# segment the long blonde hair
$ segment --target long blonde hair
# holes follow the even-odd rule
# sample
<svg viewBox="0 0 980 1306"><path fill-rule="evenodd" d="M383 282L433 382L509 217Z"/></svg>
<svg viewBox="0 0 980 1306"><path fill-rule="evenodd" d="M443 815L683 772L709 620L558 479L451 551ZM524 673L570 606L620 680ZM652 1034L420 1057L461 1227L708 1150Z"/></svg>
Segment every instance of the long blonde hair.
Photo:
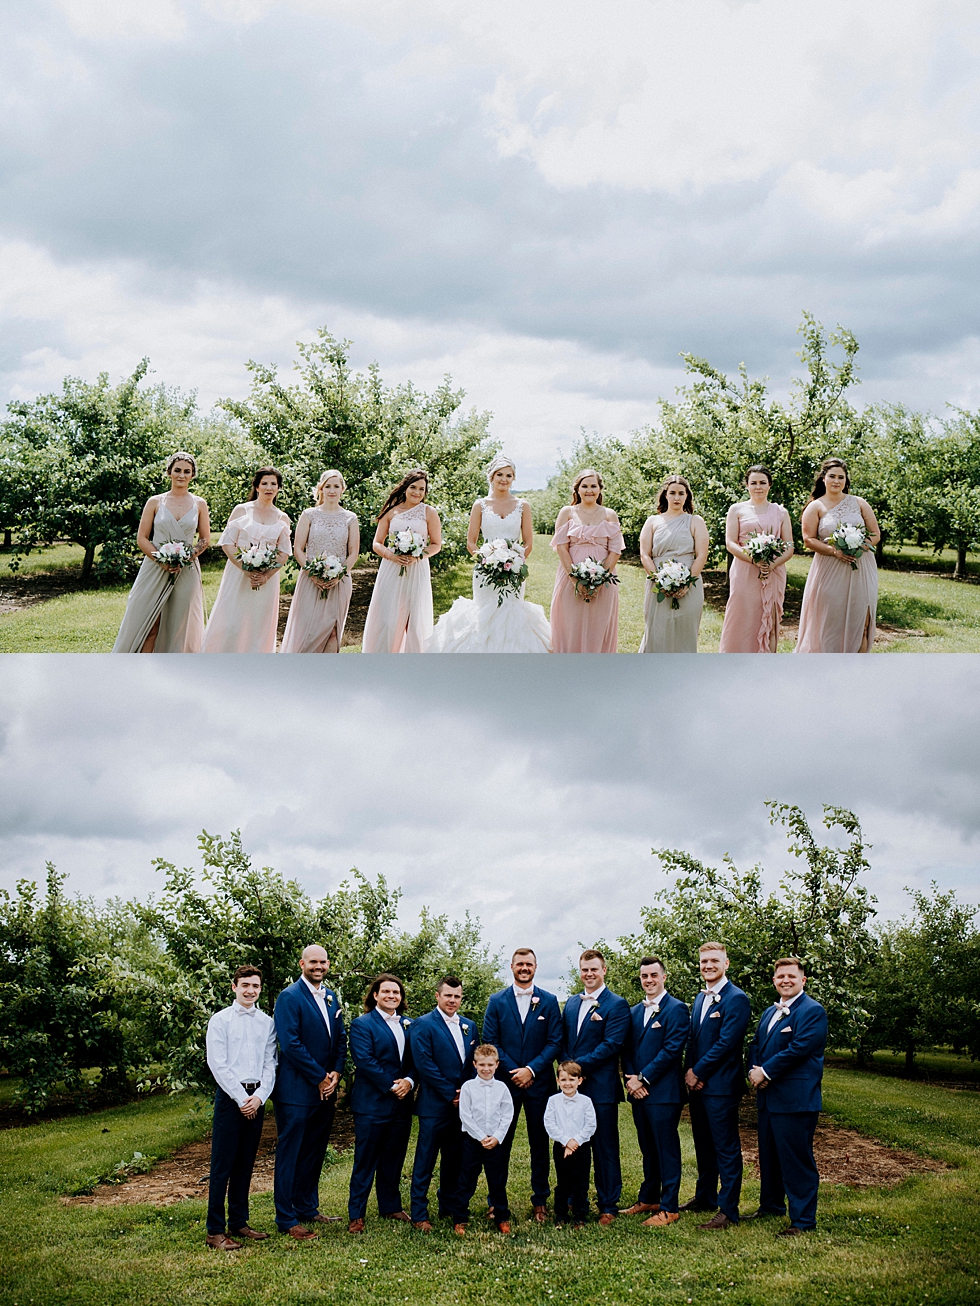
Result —
<svg viewBox="0 0 980 1306"><path fill-rule="evenodd" d="M323 498L323 488L329 479L336 477L341 480L342 488L342 493L346 490L347 484L343 474L337 469L328 469L322 473L313 491L313 496L315 501L318 506L322 506Z"/></svg>

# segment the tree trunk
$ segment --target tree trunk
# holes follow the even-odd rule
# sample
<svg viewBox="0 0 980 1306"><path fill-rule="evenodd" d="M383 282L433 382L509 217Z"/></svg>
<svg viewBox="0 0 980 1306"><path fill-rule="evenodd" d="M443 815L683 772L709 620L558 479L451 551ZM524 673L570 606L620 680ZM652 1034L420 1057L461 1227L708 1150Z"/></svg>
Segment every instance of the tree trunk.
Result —
<svg viewBox="0 0 980 1306"><path fill-rule="evenodd" d="M12 547L12 533L10 529L6 529L4 532L3 548L8 549Z"/></svg>
<svg viewBox="0 0 980 1306"><path fill-rule="evenodd" d="M730 597L730 575L732 564L734 559L732 554L726 551L726 582L725 586L726 598Z"/></svg>
<svg viewBox="0 0 980 1306"><path fill-rule="evenodd" d="M953 574L954 578L961 579L966 576L966 548L962 546L957 546L956 551L956 561Z"/></svg>
<svg viewBox="0 0 980 1306"><path fill-rule="evenodd" d="M914 1072L916 1047L914 1040L910 1039L906 1044L905 1055L905 1071L910 1074Z"/></svg>
<svg viewBox="0 0 980 1306"><path fill-rule="evenodd" d="M875 547L876 559L877 565L879 569L883 566L884 535L882 532Z"/></svg>
<svg viewBox="0 0 980 1306"><path fill-rule="evenodd" d="M83 584L88 582L90 577L94 560L94 556L96 544L86 544L81 576Z"/></svg>

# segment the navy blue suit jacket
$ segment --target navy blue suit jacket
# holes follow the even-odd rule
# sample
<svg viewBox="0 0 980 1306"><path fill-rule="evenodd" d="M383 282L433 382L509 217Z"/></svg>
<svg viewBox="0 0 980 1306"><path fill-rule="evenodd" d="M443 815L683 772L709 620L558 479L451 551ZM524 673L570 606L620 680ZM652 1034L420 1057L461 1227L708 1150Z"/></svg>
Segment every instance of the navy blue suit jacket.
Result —
<svg viewBox="0 0 980 1306"><path fill-rule="evenodd" d="M803 991L794 1001L790 1011L769 1032L768 1027L777 1007L771 1006L763 1013L749 1053L749 1065L760 1065L771 1081L757 1092L759 1100L773 1114L813 1112L822 1108L821 1084L828 1025L827 1013L822 1006Z"/></svg>
<svg viewBox="0 0 980 1306"><path fill-rule="evenodd" d="M659 1012L644 1025L645 1008L642 1001L631 1009L630 1035L624 1052L623 1065L625 1075L641 1075L649 1092L646 1101L655 1105L669 1105L683 1102L686 1096L683 1080L683 1056L690 1032L690 1014L684 1003L666 992L661 996Z"/></svg>
<svg viewBox="0 0 980 1306"><path fill-rule="evenodd" d="M691 1017L691 1032L688 1046L686 1064L705 1085L699 1092L704 1096L741 1096L745 1090L743 1059L744 1040L751 1013L750 1001L746 994L730 981L722 989L718 999L702 1022L701 1013L705 998L704 990L695 997Z"/></svg>
<svg viewBox="0 0 980 1306"><path fill-rule="evenodd" d="M591 1001L584 994L568 997L563 1012L563 1033L562 1060L573 1060L579 1063L586 1078L580 1090L595 1102L609 1104L622 1101L625 1096L619 1068L620 1057L629 1033L630 1009L626 1000L605 988L601 994L597 1011L583 1020L581 1031L577 1030L579 1010L582 1000Z"/></svg>
<svg viewBox="0 0 980 1306"><path fill-rule="evenodd" d="M329 1072L342 1072L345 1064L347 1041L339 1000L335 992L323 986L326 995L330 1025L330 1036L316 1001L302 978L282 991L276 1001L273 1015L280 1052L274 1096L277 1102L315 1106L320 1100L318 1085Z"/></svg>
<svg viewBox="0 0 980 1306"><path fill-rule="evenodd" d="M410 1093L402 1100L391 1091L395 1079L414 1078L409 1040L409 1029L412 1023L406 1015L399 1017L405 1036L405 1054L401 1057L394 1034L376 1009L359 1016L351 1023L349 1034L350 1048L355 1070L351 1099L351 1112L380 1122L411 1113L414 1095Z"/></svg>
<svg viewBox="0 0 980 1306"><path fill-rule="evenodd" d="M562 1036L562 1020L557 998L552 994L534 985L531 1004L526 1019L522 1024L513 986L509 985L489 998L483 1029L483 1040L497 1048L501 1060L497 1075L515 1094L523 1092L530 1098L552 1096L556 1091L554 1063L560 1052ZM516 1089L509 1072L528 1066L535 1077L526 1090Z"/></svg>
<svg viewBox="0 0 980 1306"><path fill-rule="evenodd" d="M413 1021L409 1028L409 1041L418 1089L415 1112L421 1117L439 1117L448 1113L455 1097L463 1082L474 1077L473 1053L480 1041L479 1027L471 1018L460 1015L465 1057L461 1062L456 1043L439 1009L435 1009Z"/></svg>

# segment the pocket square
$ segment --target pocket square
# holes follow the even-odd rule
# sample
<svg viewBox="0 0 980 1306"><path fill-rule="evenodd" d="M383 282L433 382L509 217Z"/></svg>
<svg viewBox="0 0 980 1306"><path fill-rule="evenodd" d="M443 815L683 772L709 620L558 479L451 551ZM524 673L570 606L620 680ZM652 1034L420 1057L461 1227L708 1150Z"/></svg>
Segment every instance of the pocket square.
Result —
<svg viewBox="0 0 980 1306"><path fill-rule="evenodd" d="M658 1020L653 1022L651 1028L661 1028L662 1026L661 1022Z"/></svg>
<svg viewBox="0 0 980 1306"><path fill-rule="evenodd" d="M597 1022L601 1022L603 1018L597 1012L593 1012L591 1016L591 1020Z"/></svg>
<svg viewBox="0 0 980 1306"><path fill-rule="evenodd" d="M792 1033L792 1027L786 1026L780 1032L784 1034Z"/></svg>
<svg viewBox="0 0 980 1306"><path fill-rule="evenodd" d="M546 1020L544 1019L546 1018L542 1015L540 1015L536 1018L540 1021Z"/></svg>
<svg viewBox="0 0 980 1306"><path fill-rule="evenodd" d="M709 1016L709 1018L714 1019L721 1019L721 1013L716 1011L712 1011Z"/></svg>

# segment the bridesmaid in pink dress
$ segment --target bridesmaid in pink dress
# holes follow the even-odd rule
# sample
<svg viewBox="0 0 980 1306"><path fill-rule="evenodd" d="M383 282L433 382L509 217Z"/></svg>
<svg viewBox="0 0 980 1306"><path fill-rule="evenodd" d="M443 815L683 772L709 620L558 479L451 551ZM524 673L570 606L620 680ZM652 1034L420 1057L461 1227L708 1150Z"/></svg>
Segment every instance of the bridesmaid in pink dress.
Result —
<svg viewBox="0 0 980 1306"><path fill-rule="evenodd" d="M573 482L570 505L562 508L558 516L552 544L560 559L553 592L550 617L551 623L552 649L553 653L616 653L618 648L618 585L604 585L587 602L575 592L574 583L568 574L573 564L592 557L614 572L625 545L616 512L602 506L603 480L593 468L580 471Z"/></svg>
<svg viewBox="0 0 980 1306"><path fill-rule="evenodd" d="M726 546L733 559L729 576L730 588L719 649L720 653L776 653L778 644L786 584L785 564L793 553L792 528L789 514L785 508L768 502L772 479L771 474L765 466L758 464L749 468L745 478L750 501L733 504L728 513L726 524ZM750 559L743 547L750 536L759 533L776 535L786 543L784 553L770 564L757 564Z"/></svg>

